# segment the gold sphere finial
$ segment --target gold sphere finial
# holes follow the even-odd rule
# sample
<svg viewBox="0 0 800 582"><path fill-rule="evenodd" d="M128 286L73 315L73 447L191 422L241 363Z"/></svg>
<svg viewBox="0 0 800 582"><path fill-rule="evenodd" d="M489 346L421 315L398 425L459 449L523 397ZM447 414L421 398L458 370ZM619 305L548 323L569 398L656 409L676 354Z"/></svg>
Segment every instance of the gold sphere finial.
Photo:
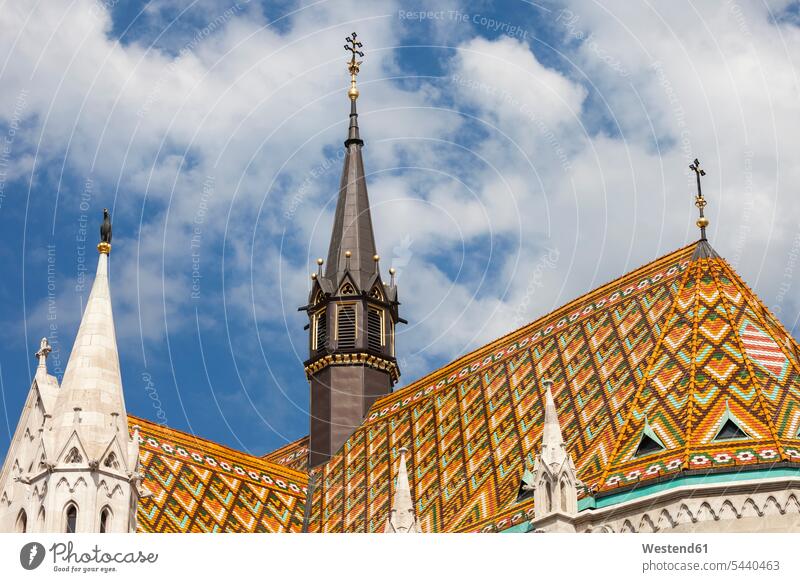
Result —
<svg viewBox="0 0 800 582"><path fill-rule="evenodd" d="M316 263L320 266L322 266L324 264L324 260L322 258L318 258L316 261Z"/></svg>
<svg viewBox="0 0 800 582"><path fill-rule="evenodd" d="M106 255L110 254L111 250L111 244L107 242L101 242L97 245L97 249L100 254L106 254Z"/></svg>
<svg viewBox="0 0 800 582"><path fill-rule="evenodd" d="M349 250L345 252L345 257L349 259L352 255L351 250L350 252Z"/></svg>
<svg viewBox="0 0 800 582"><path fill-rule="evenodd" d="M391 275L395 275L396 271L393 267L389 269L390 276Z"/></svg>
<svg viewBox="0 0 800 582"><path fill-rule="evenodd" d="M709 219L705 217L701 217L696 221L696 225L701 229L706 227L710 224Z"/></svg>
<svg viewBox="0 0 800 582"><path fill-rule="evenodd" d="M380 256L378 254L374 254L373 257L373 261L378 262L380 260Z"/></svg>
<svg viewBox="0 0 800 582"><path fill-rule="evenodd" d="M318 279L317 278L317 274L316 273L312 273L311 275L311 279L314 280Z"/></svg>

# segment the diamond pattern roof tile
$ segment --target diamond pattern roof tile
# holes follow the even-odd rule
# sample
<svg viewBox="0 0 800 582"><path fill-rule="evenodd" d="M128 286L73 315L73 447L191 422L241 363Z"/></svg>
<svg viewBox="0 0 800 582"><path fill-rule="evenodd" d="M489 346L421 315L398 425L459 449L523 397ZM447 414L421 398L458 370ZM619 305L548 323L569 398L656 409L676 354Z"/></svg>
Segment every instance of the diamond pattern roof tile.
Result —
<svg viewBox="0 0 800 582"><path fill-rule="evenodd" d="M180 431L163 427L140 418L129 416L129 430L139 429L140 455L140 471L144 476L143 485L152 494L139 500L138 515L138 531L147 533L258 532L299 532L302 527L308 479L306 474L257 457L236 451Z"/></svg>
<svg viewBox="0 0 800 582"><path fill-rule="evenodd" d="M422 531L498 531L532 516L532 499L516 502L521 476L538 449L543 422L544 401L541 380L554 379L554 396L564 436L585 488L580 495L600 494L690 469L729 469L740 465L800 460L800 372L797 344L725 261L702 241L677 250L592 292L376 402L364 422L321 471L310 514L309 531L381 531L388 513L400 447L407 446L409 477ZM714 442L725 407L740 421L749 438ZM635 456L646 424L665 449Z"/></svg>

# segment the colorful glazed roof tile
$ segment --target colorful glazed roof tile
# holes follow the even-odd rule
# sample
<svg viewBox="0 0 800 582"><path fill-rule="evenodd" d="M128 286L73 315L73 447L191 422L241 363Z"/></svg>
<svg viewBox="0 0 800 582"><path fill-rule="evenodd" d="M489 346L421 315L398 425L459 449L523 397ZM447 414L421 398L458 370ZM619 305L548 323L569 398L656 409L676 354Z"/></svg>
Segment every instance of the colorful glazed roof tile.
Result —
<svg viewBox="0 0 800 582"><path fill-rule="evenodd" d="M299 532L302 527L307 489L307 475L255 456L239 452L176 430L163 427L129 415L129 425L132 435L137 428L139 433L141 472L144 476L143 485L152 494L140 500L138 508L138 531L149 533L191 532Z"/></svg>
<svg viewBox="0 0 800 582"><path fill-rule="evenodd" d="M305 436L295 441L289 443L278 449L266 454L261 457L265 460L300 471L308 472L308 458L309 448L308 450L309 437Z"/></svg>
<svg viewBox="0 0 800 582"><path fill-rule="evenodd" d="M337 455L320 468L310 516L309 531L381 531L389 511L399 448L409 448L409 475L422 531L497 531L516 525L532 515L533 499L517 502L523 470L532 462L541 437L544 407L542 379L554 379L554 393L565 440L586 488L579 495L596 495L689 469L733 470L740 466L780 461L800 462L800 351L794 340L722 258L704 241L678 250L608 284L376 402L368 416ZM736 420L748 438L715 439L727 410ZM635 455L647 427L663 447L644 447Z"/></svg>

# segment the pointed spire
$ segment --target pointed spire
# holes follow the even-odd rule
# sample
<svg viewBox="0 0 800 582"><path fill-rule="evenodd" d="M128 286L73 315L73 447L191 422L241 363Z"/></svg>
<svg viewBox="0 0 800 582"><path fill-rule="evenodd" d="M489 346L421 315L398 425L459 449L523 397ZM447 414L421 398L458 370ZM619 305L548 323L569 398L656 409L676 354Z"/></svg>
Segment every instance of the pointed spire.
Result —
<svg viewBox="0 0 800 582"><path fill-rule="evenodd" d="M121 418L127 422L123 393L108 277L108 265L111 239L110 222L105 221L101 233L102 240L98 246L98 260L97 271L68 362L54 412L54 427L58 430L68 432L74 431L75 410L80 410L79 436L90 456L99 457L108 445L112 433L108 430ZM59 438L59 443L67 440Z"/></svg>
<svg viewBox="0 0 800 582"><path fill-rule="evenodd" d="M544 380L545 392L545 416L542 437L541 451L536 457L532 474L528 479L533 482L532 486L523 480L521 489L525 491L534 489L534 519L530 522L536 531L575 531L573 519L577 512L577 488L582 485L579 481L572 456L568 452L563 438L552 391L553 380Z"/></svg>
<svg viewBox="0 0 800 582"><path fill-rule="evenodd" d="M545 417L542 438L542 456L548 464L552 462L560 462L563 456L562 452L565 446L554 399L552 392L553 381L548 379L543 381L546 390L545 399Z"/></svg>
<svg viewBox="0 0 800 582"><path fill-rule="evenodd" d="M42 375L46 376L47 372L47 365L46 361L49 354L51 353L52 349L46 337L43 337L40 342L40 348L35 354L38 360L37 376Z"/></svg>
<svg viewBox="0 0 800 582"><path fill-rule="evenodd" d="M351 76L351 86L348 93L351 103L350 120L347 139L344 143L346 150L325 275L334 289L338 287L345 273L349 272L360 291L364 290L377 272L378 264L372 259L376 252L376 248L370 210L361 151L363 144L359 133L356 103L359 93L355 83L361 62L356 60L356 56L363 57L364 53L358 49L362 47L354 32L348 39L344 48L352 53L348 66Z"/></svg>
<svg viewBox="0 0 800 582"><path fill-rule="evenodd" d="M404 447L399 450L400 458L394 500L387 523L385 528L384 533L421 533L417 519L409 484L405 456L408 450Z"/></svg>

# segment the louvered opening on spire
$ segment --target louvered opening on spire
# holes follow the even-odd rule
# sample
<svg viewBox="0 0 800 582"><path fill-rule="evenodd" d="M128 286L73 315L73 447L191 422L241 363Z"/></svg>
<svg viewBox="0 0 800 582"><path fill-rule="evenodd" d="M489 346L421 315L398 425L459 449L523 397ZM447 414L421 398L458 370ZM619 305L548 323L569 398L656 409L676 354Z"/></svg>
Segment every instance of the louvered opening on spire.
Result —
<svg viewBox="0 0 800 582"><path fill-rule="evenodd" d="M368 342L369 348L376 351L380 351L383 346L383 310L368 308Z"/></svg>
<svg viewBox="0 0 800 582"><path fill-rule="evenodd" d="M337 343L339 349L351 349L355 348L356 338L356 309L354 305L339 305L337 313Z"/></svg>
<svg viewBox="0 0 800 582"><path fill-rule="evenodd" d="M327 313L323 311L314 316L314 327L315 336L314 350L320 350L325 349L327 342Z"/></svg>

